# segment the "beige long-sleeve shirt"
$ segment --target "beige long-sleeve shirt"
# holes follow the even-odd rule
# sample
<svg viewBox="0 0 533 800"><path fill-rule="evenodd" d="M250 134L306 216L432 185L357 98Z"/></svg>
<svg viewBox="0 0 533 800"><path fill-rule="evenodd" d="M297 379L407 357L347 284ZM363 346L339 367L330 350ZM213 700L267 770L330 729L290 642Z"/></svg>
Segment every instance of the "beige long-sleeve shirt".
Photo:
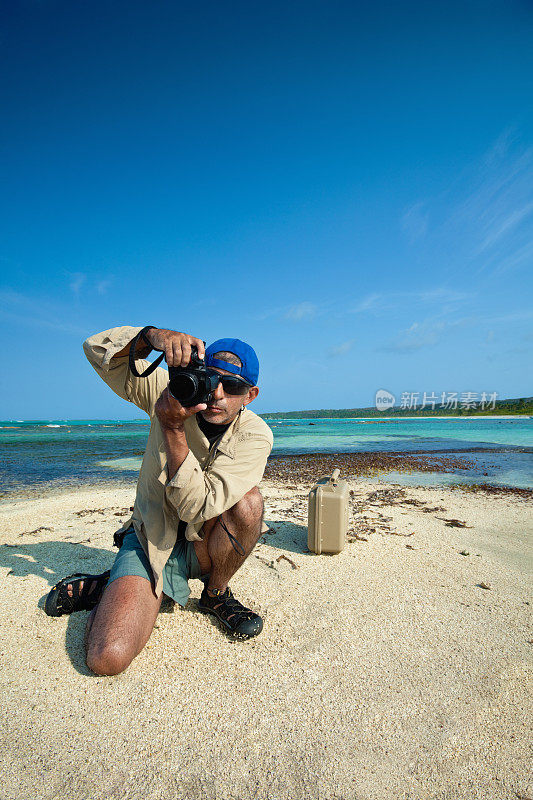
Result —
<svg viewBox="0 0 533 800"><path fill-rule="evenodd" d="M191 541L200 539L199 532L204 522L218 516L239 501L251 489L260 483L273 443L273 435L267 424L247 408L239 413L219 441L210 448L208 440L200 429L194 415L185 421L185 432L189 453L174 476L167 475L167 461L162 432L154 410L157 399L168 384L168 371L158 367L148 378L136 378L129 369L128 357L114 358L139 332L141 328L125 326L105 331L88 338L83 345L86 356L98 374L117 395L133 403L149 415L151 422L150 432L139 476L132 518L122 527L124 531L132 523L153 571L156 595L162 590L162 572L176 542L179 520L187 521L186 538ZM149 363L140 359L135 362L140 373Z"/></svg>

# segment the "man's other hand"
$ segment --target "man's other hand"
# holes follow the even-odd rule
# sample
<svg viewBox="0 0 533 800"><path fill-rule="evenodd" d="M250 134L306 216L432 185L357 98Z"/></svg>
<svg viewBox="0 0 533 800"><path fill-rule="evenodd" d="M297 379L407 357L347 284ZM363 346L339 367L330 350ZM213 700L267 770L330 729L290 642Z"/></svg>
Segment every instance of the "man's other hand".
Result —
<svg viewBox="0 0 533 800"><path fill-rule="evenodd" d="M205 354L205 348L202 340L184 333L163 329L151 328L145 333L146 337L154 349L164 352L167 364L173 367L186 367L190 361L192 346L196 346L198 351L198 356L204 360Z"/></svg>
<svg viewBox="0 0 533 800"><path fill-rule="evenodd" d="M167 387L157 401L155 407L155 412L162 428L168 430L183 430L184 421L198 412L206 409L206 404L202 403L192 407L184 407L171 394Z"/></svg>

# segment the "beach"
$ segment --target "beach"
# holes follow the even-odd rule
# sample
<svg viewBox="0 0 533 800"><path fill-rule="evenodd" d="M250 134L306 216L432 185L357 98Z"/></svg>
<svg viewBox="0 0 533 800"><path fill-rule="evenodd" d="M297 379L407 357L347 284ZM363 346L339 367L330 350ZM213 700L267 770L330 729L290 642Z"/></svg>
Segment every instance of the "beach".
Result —
<svg viewBox="0 0 533 800"><path fill-rule="evenodd" d="M230 641L211 618L196 611L202 584L191 580L192 594L186 609L167 607L160 615L148 645L124 674L111 678L93 676L84 665L83 633L87 612L51 619L43 611L44 597L57 579L78 571L97 573L111 566L113 533L127 516L134 499L134 481L8 498L1 508L1 569L2 797L6 800L51 800L64 797L115 800L174 798L222 800L482 800L513 800L533 797L533 783L528 774L528 744L531 738L531 564L532 500L528 491L474 489L470 487L401 486L356 475L350 478L350 526L342 554L316 556L307 550L307 494L324 463L281 459L270 463L262 487L269 530L230 584L237 597L264 617L264 630L258 638L244 643Z"/></svg>

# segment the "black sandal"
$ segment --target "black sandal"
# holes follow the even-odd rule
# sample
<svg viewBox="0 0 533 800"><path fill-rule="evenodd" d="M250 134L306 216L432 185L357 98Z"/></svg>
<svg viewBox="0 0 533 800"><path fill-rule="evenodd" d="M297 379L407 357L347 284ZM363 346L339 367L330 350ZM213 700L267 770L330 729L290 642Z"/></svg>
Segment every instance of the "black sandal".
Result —
<svg viewBox="0 0 533 800"><path fill-rule="evenodd" d="M259 615L242 605L233 595L229 587L214 597L208 594L206 581L198 605L199 610L214 615L234 638L244 640L257 636L263 630L263 620Z"/></svg>
<svg viewBox="0 0 533 800"><path fill-rule="evenodd" d="M110 577L110 569L101 574L96 575L77 573L67 577L58 582L50 591L46 599L44 609L46 614L50 616L59 616L83 610L92 610L99 601ZM68 585L72 585L72 597L68 593ZM83 581L83 585L80 591L80 585Z"/></svg>

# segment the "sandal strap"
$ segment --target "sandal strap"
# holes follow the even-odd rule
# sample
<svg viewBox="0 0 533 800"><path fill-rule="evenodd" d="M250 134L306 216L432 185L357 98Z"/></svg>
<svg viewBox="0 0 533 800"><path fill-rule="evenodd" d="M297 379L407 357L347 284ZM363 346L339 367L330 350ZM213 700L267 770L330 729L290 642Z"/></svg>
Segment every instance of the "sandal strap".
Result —
<svg viewBox="0 0 533 800"><path fill-rule="evenodd" d="M89 610L97 604L100 598L103 589L107 583L111 572L108 570L102 574L96 575L78 573L68 576L57 583L53 588L58 590L58 604L63 611L67 613L71 613L77 610ZM72 595L68 595L68 585L72 585ZM84 582L81 591L80 589L80 583Z"/></svg>
<svg viewBox="0 0 533 800"><path fill-rule="evenodd" d="M225 594L218 598L220 604L214 604L214 607L218 613L225 617L228 622L233 625L236 625L243 620L251 618L254 614L251 610L246 608L233 595L228 586ZM227 619L231 616L231 620Z"/></svg>

